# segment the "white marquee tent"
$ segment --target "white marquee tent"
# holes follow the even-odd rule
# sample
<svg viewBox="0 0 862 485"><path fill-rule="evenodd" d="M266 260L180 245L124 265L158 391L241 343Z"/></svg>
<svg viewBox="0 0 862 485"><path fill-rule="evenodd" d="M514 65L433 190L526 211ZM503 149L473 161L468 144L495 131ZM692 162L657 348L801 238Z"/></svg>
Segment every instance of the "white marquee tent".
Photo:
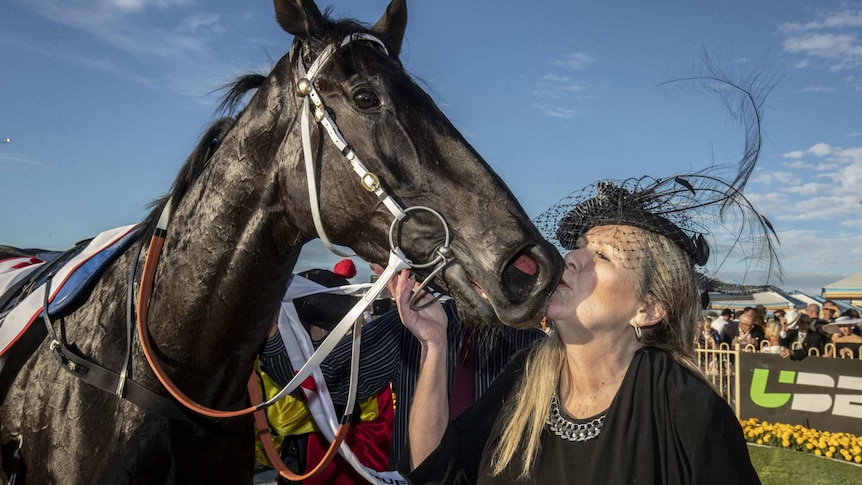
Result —
<svg viewBox="0 0 862 485"><path fill-rule="evenodd" d="M822 288L821 296L825 299L840 300L850 300L852 305L857 305L862 304L862 273L857 273L832 283Z"/></svg>
<svg viewBox="0 0 862 485"><path fill-rule="evenodd" d="M783 292L777 291L768 291L744 295L729 295L718 293L710 293L710 309L717 310L728 308L735 310L755 306L759 304L764 306L767 310L788 309L802 309L809 303Z"/></svg>

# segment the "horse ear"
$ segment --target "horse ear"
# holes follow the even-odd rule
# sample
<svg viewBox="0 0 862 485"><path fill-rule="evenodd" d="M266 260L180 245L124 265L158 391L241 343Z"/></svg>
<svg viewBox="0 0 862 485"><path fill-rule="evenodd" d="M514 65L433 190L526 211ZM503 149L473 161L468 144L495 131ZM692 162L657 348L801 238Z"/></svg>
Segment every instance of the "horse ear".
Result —
<svg viewBox="0 0 862 485"><path fill-rule="evenodd" d="M392 0L383 15L374 26L371 31L380 37L387 47L389 54L396 58L399 57L404 34L406 29L407 19L407 10L405 0Z"/></svg>
<svg viewBox="0 0 862 485"><path fill-rule="evenodd" d="M277 22L287 32L297 37L302 37L313 36L319 32L323 23L323 16L313 0L273 0Z"/></svg>

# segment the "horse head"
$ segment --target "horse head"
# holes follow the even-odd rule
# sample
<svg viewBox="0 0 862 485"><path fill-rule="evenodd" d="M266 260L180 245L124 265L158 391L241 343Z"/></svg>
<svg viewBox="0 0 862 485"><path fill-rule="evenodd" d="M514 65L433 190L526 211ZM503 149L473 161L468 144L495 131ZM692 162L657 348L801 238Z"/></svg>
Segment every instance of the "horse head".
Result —
<svg viewBox="0 0 862 485"><path fill-rule="evenodd" d="M281 202L293 224L310 240L322 232L334 243L350 247L366 261L385 263L392 245L400 247L415 264L435 260L444 245L448 228L454 262L434 277L434 285L457 300L463 319L473 323L520 325L538 322L546 300L558 281L562 266L558 252L542 238L508 188L406 71L398 59L407 21L405 1L393 0L377 23L369 29L351 21L333 21L320 12L312 0L274 0L277 22L296 38L290 52L262 84L247 110L278 112L282 126L299 126L303 116L321 118L320 105L348 146L342 148L327 132L328 128L312 120L309 129L310 154L304 154L297 139L301 130L295 129L278 146L275 156L280 159ZM409 212L389 236L395 216L384 195ZM272 107L289 99L297 108L311 96L309 113ZM350 157L357 158L373 178L358 173ZM315 229L311 212L319 206L321 230ZM309 196L308 178L316 182L317 192ZM313 170L307 170L303 157L313 156ZM310 88L320 100L319 106L308 92ZM377 197L370 186L378 182Z"/></svg>

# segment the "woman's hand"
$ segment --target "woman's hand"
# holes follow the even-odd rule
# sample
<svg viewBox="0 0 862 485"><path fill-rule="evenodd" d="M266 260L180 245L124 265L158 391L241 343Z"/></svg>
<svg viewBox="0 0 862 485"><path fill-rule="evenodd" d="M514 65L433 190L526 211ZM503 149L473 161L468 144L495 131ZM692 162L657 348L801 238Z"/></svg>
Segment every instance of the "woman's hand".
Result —
<svg viewBox="0 0 862 485"><path fill-rule="evenodd" d="M448 321L447 316L441 304L436 302L427 307L417 311L410 308L410 299L414 290L417 286L415 278L411 274L410 270L406 269L394 275L387 285L396 303L401 321L420 342L423 346L439 344L446 341ZM421 290L422 294L416 299L416 306L420 307L434 298L427 290ZM382 266L372 263L372 270L379 274L383 272Z"/></svg>
<svg viewBox="0 0 862 485"><path fill-rule="evenodd" d="M447 327L448 323L446 314L441 304L436 302L427 307L417 311L411 309L410 300L416 287L416 280L409 270L405 269L399 272L390 283L390 290L394 296L399 313L402 322L420 342L424 346L440 344L446 342ZM420 296L416 300L416 306L419 307L433 300L433 295L423 289Z"/></svg>

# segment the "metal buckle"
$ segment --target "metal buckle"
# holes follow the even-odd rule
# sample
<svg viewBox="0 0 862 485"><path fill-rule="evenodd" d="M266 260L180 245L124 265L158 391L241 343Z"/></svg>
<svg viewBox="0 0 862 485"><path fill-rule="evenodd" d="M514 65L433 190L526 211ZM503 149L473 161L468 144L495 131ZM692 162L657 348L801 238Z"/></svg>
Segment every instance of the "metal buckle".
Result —
<svg viewBox="0 0 862 485"><path fill-rule="evenodd" d="M368 191L373 193L377 191L380 187L380 182L378 177L374 173L368 172L362 176L361 181L362 186Z"/></svg>

